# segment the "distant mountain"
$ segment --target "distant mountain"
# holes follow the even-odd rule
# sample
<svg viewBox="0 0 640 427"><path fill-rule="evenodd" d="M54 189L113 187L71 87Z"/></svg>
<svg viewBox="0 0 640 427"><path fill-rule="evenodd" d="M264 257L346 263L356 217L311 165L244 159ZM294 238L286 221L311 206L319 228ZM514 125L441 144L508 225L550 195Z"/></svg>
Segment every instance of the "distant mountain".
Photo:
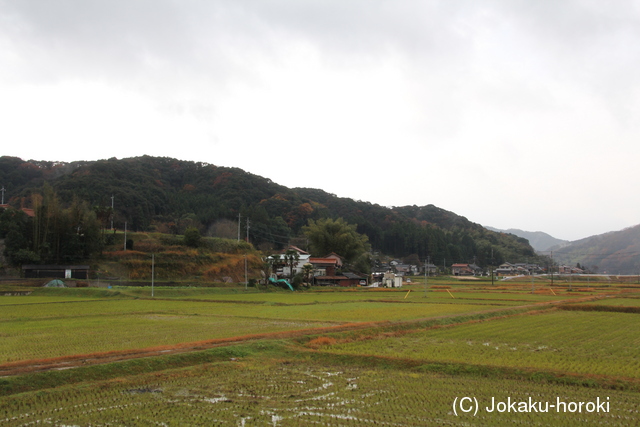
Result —
<svg viewBox="0 0 640 427"><path fill-rule="evenodd" d="M513 229L503 230L492 227L486 226L487 229L497 232L509 233L528 240L532 247L539 252L545 252L549 250L553 247L562 247L570 243L569 241L558 239L546 233L538 231L534 232L531 232L518 229Z"/></svg>
<svg viewBox="0 0 640 427"><path fill-rule="evenodd" d="M613 274L628 274L633 275L640 274L640 224L625 229L594 236L572 242L566 246L550 248L553 252L554 262L574 266L578 263L594 272Z"/></svg>

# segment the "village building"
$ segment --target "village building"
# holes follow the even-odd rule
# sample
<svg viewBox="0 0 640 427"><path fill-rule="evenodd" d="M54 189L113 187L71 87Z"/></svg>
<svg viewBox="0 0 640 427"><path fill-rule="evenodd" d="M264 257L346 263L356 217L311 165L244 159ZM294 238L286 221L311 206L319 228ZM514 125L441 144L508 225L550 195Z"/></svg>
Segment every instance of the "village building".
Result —
<svg viewBox="0 0 640 427"><path fill-rule="evenodd" d="M480 267L474 264L465 264L459 263L452 265L452 274L455 276L473 276L481 274L482 270Z"/></svg>
<svg viewBox="0 0 640 427"><path fill-rule="evenodd" d="M274 264L275 270L277 275L280 276L290 277L303 271L303 266L309 262L310 257L309 253L295 246L290 246L279 253L271 255L268 259ZM286 253L293 251L298 255L293 265L293 273L292 275L291 267L286 259Z"/></svg>
<svg viewBox="0 0 640 427"><path fill-rule="evenodd" d="M28 265L26 264L22 266L23 276L26 278L54 278L77 279L81 279L85 280L88 279L89 275L90 266L86 265Z"/></svg>
<svg viewBox="0 0 640 427"><path fill-rule="evenodd" d="M508 262L505 262L498 267L495 271L496 276L505 276L528 275L533 275L542 273L543 269L539 265L535 264L521 263L517 263L513 264Z"/></svg>
<svg viewBox="0 0 640 427"><path fill-rule="evenodd" d="M430 275L437 275L438 273L438 268L436 265L429 263L425 265L424 269L425 269L427 274Z"/></svg>
<svg viewBox="0 0 640 427"><path fill-rule="evenodd" d="M353 273L342 273L344 274L331 276L327 275L314 276L314 284L318 286L339 286L343 287L364 286L368 285L367 278Z"/></svg>
<svg viewBox="0 0 640 427"><path fill-rule="evenodd" d="M577 267L573 267L565 265L561 265L559 266L558 267L558 273L561 274L584 274L584 270Z"/></svg>
<svg viewBox="0 0 640 427"><path fill-rule="evenodd" d="M311 257L308 262L313 266L314 270L314 276L336 276L336 269L339 267L338 260L334 258L328 258Z"/></svg>

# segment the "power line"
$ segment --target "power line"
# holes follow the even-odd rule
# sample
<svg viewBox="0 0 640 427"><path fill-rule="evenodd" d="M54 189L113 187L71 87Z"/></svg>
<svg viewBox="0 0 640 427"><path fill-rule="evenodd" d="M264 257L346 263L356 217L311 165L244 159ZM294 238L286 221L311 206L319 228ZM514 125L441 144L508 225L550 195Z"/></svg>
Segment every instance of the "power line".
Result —
<svg viewBox="0 0 640 427"><path fill-rule="evenodd" d="M252 235L261 239L269 242L274 243L285 245L289 243L289 238L284 236L282 236L282 237L287 240L279 240L274 238L270 235L268 235L259 231L256 232L255 230L256 229L252 230Z"/></svg>

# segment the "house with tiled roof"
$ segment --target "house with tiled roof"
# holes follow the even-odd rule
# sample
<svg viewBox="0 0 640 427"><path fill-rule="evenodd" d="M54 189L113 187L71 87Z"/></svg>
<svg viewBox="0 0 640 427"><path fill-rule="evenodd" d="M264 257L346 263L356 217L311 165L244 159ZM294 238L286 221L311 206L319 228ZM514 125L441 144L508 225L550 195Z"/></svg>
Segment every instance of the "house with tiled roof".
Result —
<svg viewBox="0 0 640 427"><path fill-rule="evenodd" d="M314 268L314 276L322 276L324 275L333 276L336 274L336 270L339 266L338 264L338 260L334 258L322 257L324 258L316 257L310 257L308 261Z"/></svg>
<svg viewBox="0 0 640 427"><path fill-rule="evenodd" d="M340 286L344 287L359 286L367 286L367 281L366 277L360 276L356 274L352 273L344 273L340 275L323 275L315 276L313 280L315 285L322 286Z"/></svg>
<svg viewBox="0 0 640 427"><path fill-rule="evenodd" d="M35 217L35 213L34 209L30 208L26 208L22 207L20 210L30 217ZM0 204L0 209L14 209L11 205L5 204Z"/></svg>
<svg viewBox="0 0 640 427"><path fill-rule="evenodd" d="M465 264L459 263L452 265L452 274L455 276L467 276L480 274L482 270L480 267L474 264Z"/></svg>

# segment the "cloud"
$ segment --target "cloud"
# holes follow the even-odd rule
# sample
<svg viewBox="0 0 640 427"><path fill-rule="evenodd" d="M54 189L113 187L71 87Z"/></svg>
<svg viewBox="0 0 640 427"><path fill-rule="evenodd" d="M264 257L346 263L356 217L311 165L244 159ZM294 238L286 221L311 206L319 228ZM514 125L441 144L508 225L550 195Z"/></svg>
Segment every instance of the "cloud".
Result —
<svg viewBox="0 0 640 427"><path fill-rule="evenodd" d="M638 185L628 160L638 157L640 94L640 12L638 2L534 2L522 0L447 1L315 0L301 2L286 0L184 0L102 0L0 1L0 112L9 124L0 128L0 139L18 142L4 149L7 154L69 160L152 154L240 167L288 186L319 187L336 194L388 205L433 203L475 221L500 227L543 230L564 238L577 238L631 225L640 214L640 204L628 197L628 189ZM620 208L616 215L601 208L603 199L616 200ZM581 211L563 207L567 199Z"/></svg>

